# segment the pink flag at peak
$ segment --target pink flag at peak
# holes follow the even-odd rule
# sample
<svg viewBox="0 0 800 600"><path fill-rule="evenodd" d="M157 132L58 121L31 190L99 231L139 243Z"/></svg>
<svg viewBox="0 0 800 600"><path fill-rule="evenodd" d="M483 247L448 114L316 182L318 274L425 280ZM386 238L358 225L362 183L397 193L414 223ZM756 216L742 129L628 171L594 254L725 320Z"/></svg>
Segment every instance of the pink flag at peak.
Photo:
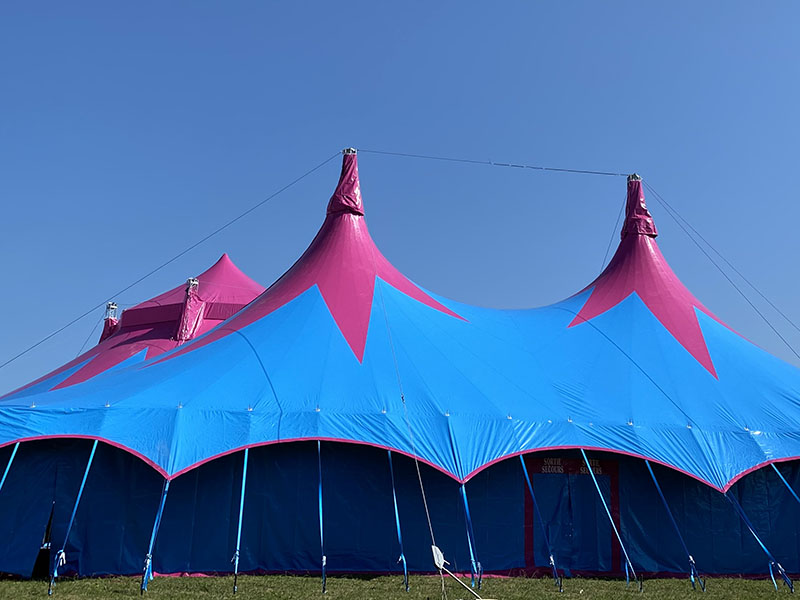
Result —
<svg viewBox="0 0 800 600"><path fill-rule="evenodd" d="M641 179L636 174L628 177L628 190L625 219L621 232L621 241L610 263L594 282L584 289L592 289L589 298L568 326L573 327L591 320L610 310L635 293L649 310L680 344L713 376L717 375L697 317L697 310L725 325L703 305L682 283L671 269L656 243L657 230L645 202Z"/></svg>

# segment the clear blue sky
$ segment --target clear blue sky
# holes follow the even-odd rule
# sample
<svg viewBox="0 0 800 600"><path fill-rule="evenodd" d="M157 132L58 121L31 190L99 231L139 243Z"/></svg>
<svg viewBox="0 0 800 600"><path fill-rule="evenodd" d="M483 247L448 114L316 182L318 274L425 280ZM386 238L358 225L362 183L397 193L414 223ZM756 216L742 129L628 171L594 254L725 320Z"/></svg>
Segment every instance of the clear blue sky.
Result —
<svg viewBox="0 0 800 600"><path fill-rule="evenodd" d="M0 4L0 268L1 362L94 305L344 146L569 167L642 173L696 228L796 321L800 321L797 224L800 218L796 177L800 131L800 6L795 2L321 2L6 2ZM360 169L368 223L380 248L410 279L445 297L492 307L532 307L558 300L587 285L598 274L625 189L624 179L482 167L361 154ZM200 273L224 251L248 274L267 286L294 262L316 232L338 175L338 160L117 299L123 305L136 303ZM799 363L651 198L663 251L682 280L708 307L744 335L782 358ZM0 393L24 383L74 357L103 314L101 309L0 372ZM791 343L800 349L800 335L769 312Z"/></svg>

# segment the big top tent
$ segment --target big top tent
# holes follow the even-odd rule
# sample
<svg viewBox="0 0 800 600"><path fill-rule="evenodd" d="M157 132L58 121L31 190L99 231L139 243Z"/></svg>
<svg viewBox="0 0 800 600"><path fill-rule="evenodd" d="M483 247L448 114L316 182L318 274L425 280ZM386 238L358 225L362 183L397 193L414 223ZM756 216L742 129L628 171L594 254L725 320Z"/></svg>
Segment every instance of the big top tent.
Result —
<svg viewBox="0 0 800 600"><path fill-rule="evenodd" d="M90 352L40 380L0 400L0 444L7 448L9 481L0 491L0 508L32 525L28 540L41 537L43 520L65 533L64 568L83 574L135 572L146 554L148 569L164 572L225 572L233 547L246 570L302 570L393 571L402 529L407 534L403 566L431 570L425 523L444 531L441 544L465 570L486 570L504 572L544 568L555 547L566 572L618 572L629 562L653 573L686 569L680 550L647 541L659 517L650 503L643 510L637 499L654 493L641 469L654 467L686 515L694 503L736 525L739 516L719 498L747 473L800 456L800 371L750 343L719 319L683 286L658 248L656 224L646 206L641 178L630 175L620 243L610 263L594 282L561 303L525 310L490 310L445 299L414 284L383 257L367 230L355 151L346 150L340 178L316 237L295 264L263 293L251 282L244 297L203 297L203 277L232 266L225 257L200 278L199 293L183 287L124 312L119 329ZM108 543L92 531L92 473L112 465L139 475L118 487L102 518L122 524L118 536L126 550L111 560L98 550ZM59 472L53 455L62 442L70 484L57 481L45 491L70 510L23 516L25 472ZM717 547L693 552L709 571L741 573L758 572L757 546L734 558ZM172 338L115 352L115 341L140 322L168 324ZM359 525L330 516L356 496L368 508L383 506ZM27 563L0 555L0 570L30 575ZM107 465L86 470L76 495L82 467L99 446ZM333 552L326 527L358 541ZM558 533L566 528L585 536L574 546L558 547ZM753 474L762 486L779 486L773 468ZM202 522L205 532L184 548L176 541ZM741 525L726 533L741 546L754 543ZM428 485L432 517L420 512L420 486ZM525 487L518 456L535 472L531 488ZM580 451L597 458L590 472L580 466ZM796 482L800 474L792 462L781 476ZM766 518L770 523L784 507L776 498ZM547 523L542 538L531 532L537 518ZM753 510L741 486L735 490L748 513ZM248 471L262 470L261 484L247 478ZM531 512L533 489L544 508ZM590 520L562 516L591 512ZM772 540L782 550L792 545L786 540ZM800 568L796 547L789 562Z"/></svg>

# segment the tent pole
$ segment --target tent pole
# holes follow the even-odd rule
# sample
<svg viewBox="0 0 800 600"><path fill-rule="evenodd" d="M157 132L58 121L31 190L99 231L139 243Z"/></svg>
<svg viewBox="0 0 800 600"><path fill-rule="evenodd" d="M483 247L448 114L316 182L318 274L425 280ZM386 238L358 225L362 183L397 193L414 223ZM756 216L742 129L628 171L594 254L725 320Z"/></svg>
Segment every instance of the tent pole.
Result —
<svg viewBox="0 0 800 600"><path fill-rule="evenodd" d="M625 558L626 564L625 563L626 579L629 582L629 571L633 576L634 580L638 581L640 593L643 589L643 582L637 575L624 545L617 527L614 521L607 503L600 489L599 484L586 454L585 450L582 447L580 450L590 475L593 481L603 506L611 524L612 528L619 543Z"/></svg>
<svg viewBox="0 0 800 600"><path fill-rule="evenodd" d="M753 525L747 516L738 500L736 499L735 495L724 491L724 495L729 501L739 515L745 525L746 526L769 560L768 566L769 570L769 574L776 591L778 590L778 585L773 572L777 571L784 583L790 590L793 594L794 589L792 580L781 565L775 558L757 534Z"/></svg>
<svg viewBox="0 0 800 600"><path fill-rule="evenodd" d="M400 555L398 561L402 563L404 576L404 588L407 593L410 590L409 585L407 563L404 554L398 506L396 495L395 481L393 467L392 454L391 450L387 450L391 480L393 501L394 510L396 525L398 542L400 547Z"/></svg>
<svg viewBox="0 0 800 600"><path fill-rule="evenodd" d="M480 591L482 580L482 567L480 563L476 558L475 545L475 537L464 483L462 483L460 489L464 507L467 527L467 535L468 545L471 561L471 586L475 587L477 581L477 586Z"/></svg>
<svg viewBox="0 0 800 600"><path fill-rule="evenodd" d="M689 575L692 588L696 589L696 582L699 582L702 592L706 591L705 581L699 576L694 559L688 549L679 527L669 506L658 482L649 460L645 459L645 463L654 484L672 524L677 534L683 548L688 557L689 563Z"/></svg>
<svg viewBox="0 0 800 600"><path fill-rule="evenodd" d="M140 594L143 594L147 589L148 583L153 579L152 562L153 549L162 518L170 483L170 479L165 479L162 489L161 497L159 503L149 543L148 550L145 560L144 568L140 588Z"/></svg>
<svg viewBox="0 0 800 600"><path fill-rule="evenodd" d="M563 593L563 588L562 579L559 575L546 527L537 501L534 492L531 480L524 459L524 455L520 455L520 458L523 472L532 500L534 509L541 526L544 540L546 545L549 556L549 562L552 572L555 584L559 591Z"/></svg>
<svg viewBox="0 0 800 600"><path fill-rule="evenodd" d="M245 448L243 462L243 468L240 500L238 522L237 536L235 552L232 561L234 564L234 576L233 593L236 594L238 590L238 572L240 553L240 547L242 527L243 512L245 496L245 491L247 474L248 462L249 448Z"/></svg>
<svg viewBox="0 0 800 600"><path fill-rule="evenodd" d="M12 452L8 461L1 480L0 481L0 492L5 482L10 469L12 463L16 455L20 443L16 442L13 448Z"/></svg>
<svg viewBox="0 0 800 600"><path fill-rule="evenodd" d="M318 458L318 474L319 476L318 491L319 523L320 541L321 552L322 594L326 593L326 559L324 542L323 509L323 485L322 476L321 453L321 443L319 439L317 442Z"/></svg>
<svg viewBox="0 0 800 600"><path fill-rule="evenodd" d="M800 498L798 495L788 482L780 471L776 466L775 463L769 463L773 469L778 475L781 480L798 503L800 503ZM2 482L0 482L0 489L2 486Z"/></svg>
<svg viewBox="0 0 800 600"><path fill-rule="evenodd" d="M66 564L66 560L65 549L68 539L76 514L85 486L88 476L96 451L98 441L94 440L78 493L68 524L65 535L63 544L56 554L53 566L52 574L48 588L48 595L52 595L58 575L58 567Z"/></svg>

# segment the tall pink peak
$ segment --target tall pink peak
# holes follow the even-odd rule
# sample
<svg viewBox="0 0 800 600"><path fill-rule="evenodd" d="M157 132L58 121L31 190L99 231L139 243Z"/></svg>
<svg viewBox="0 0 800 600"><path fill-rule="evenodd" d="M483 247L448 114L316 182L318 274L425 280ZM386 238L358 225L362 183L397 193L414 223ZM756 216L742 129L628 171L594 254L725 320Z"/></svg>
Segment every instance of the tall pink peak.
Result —
<svg viewBox="0 0 800 600"><path fill-rule="evenodd" d="M180 344L204 333L234 314L263 292L265 288L243 273L231 260L227 254L223 254L212 266L195 278L166 292L123 311L122 316L113 333L101 343L77 360L82 361L94 354L92 360L53 389L65 387L79 383L115 366L146 348L146 358L152 358Z"/></svg>
<svg viewBox="0 0 800 600"><path fill-rule="evenodd" d="M196 278L199 284L197 292L203 301L208 302L233 304L241 306L245 305L266 289L245 274L233 263L226 252L213 265ZM182 284L149 300L143 302L123 312L123 326L127 314L131 316L131 311L147 308L177 304L183 304L187 294L187 284Z"/></svg>
<svg viewBox="0 0 800 600"><path fill-rule="evenodd" d="M656 243L657 230L645 203L641 179L635 175L628 177L626 213L621 232L621 241L610 263L595 281L586 288L592 290L589 298L568 327L582 324L608 311L630 296L634 292L658 320L684 348L715 377L718 377L700 327L696 309L722 323L686 289L669 266Z"/></svg>
<svg viewBox="0 0 800 600"><path fill-rule="evenodd" d="M176 353L170 355L166 360L225 336L248 325L280 308L312 287L316 286L339 329L357 359L363 361L377 277L404 294L429 307L456 318L461 317L423 291L404 276L381 254L369 234L365 220L358 174L356 150L348 149L343 152L342 172L337 187L328 205L326 217L313 241L296 263L263 294L243 311L221 327Z"/></svg>
<svg viewBox="0 0 800 600"><path fill-rule="evenodd" d="M11 393L16 393L81 365L76 371L52 387L57 389L83 382L107 370L144 351L148 359L173 349L181 343L208 331L240 310L266 289L239 270L226 253L217 262L196 278L191 278L188 285L183 284L123 311L120 320L116 316L117 304L108 303L104 329L98 344L69 363Z"/></svg>

